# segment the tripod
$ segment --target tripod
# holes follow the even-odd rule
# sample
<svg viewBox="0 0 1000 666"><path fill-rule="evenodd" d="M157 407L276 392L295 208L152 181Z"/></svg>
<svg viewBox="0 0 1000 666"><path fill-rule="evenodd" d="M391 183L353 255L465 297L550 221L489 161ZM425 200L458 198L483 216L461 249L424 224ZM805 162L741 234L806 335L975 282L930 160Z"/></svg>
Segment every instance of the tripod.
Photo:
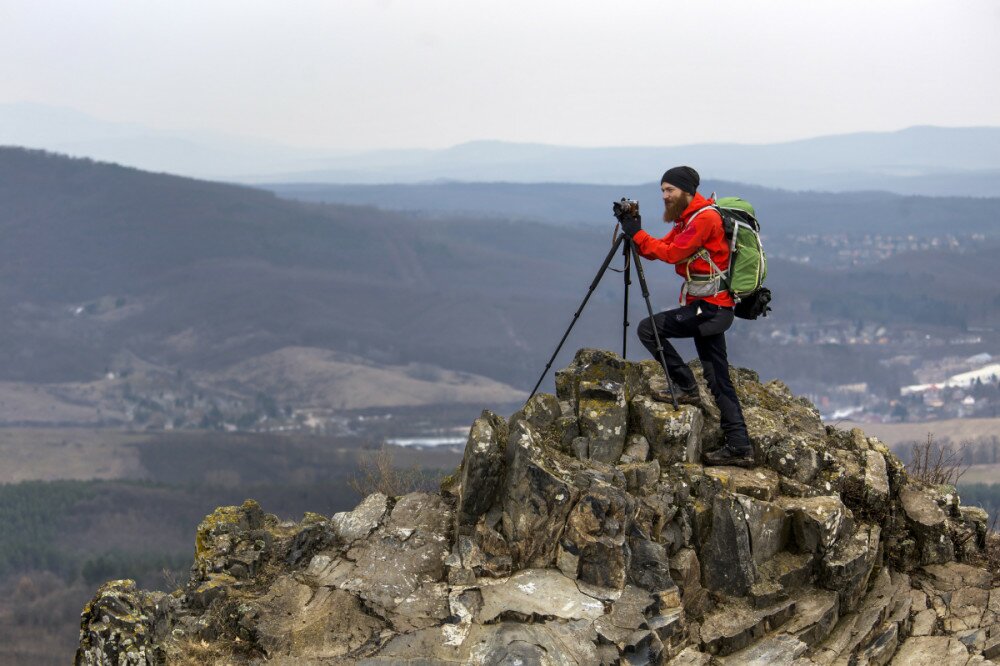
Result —
<svg viewBox="0 0 1000 666"><path fill-rule="evenodd" d="M623 350L622 357L627 357L629 288L631 284L631 273L630 266L633 262L650 319L655 316L651 305L649 292L639 255L631 239L622 232L617 237L590 286L587 293L579 307L574 314L571 322L534 387L528 400L534 396L590 298L609 266L619 248L622 247L625 262L623 271L624 281ZM658 356L665 373L673 407L677 411L678 405L668 370L660 337L655 324L653 330Z"/></svg>

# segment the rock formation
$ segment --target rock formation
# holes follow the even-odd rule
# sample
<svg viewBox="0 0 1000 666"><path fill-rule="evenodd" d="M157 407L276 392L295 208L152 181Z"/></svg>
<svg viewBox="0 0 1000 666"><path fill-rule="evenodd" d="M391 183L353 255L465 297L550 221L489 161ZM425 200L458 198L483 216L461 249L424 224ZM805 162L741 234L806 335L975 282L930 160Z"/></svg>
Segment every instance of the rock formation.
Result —
<svg viewBox="0 0 1000 666"><path fill-rule="evenodd" d="M370 495L352 511L328 517L308 513L300 523L282 523L252 502L218 509L198 526L192 575L185 587L168 594L139 591L130 580L106 583L84 610L77 664L579 664L978 664L1000 656L1000 586L981 563L987 537L985 511L962 506L952 488L925 487L908 476L898 459L874 438L824 427L815 408L779 382L762 383L747 370L732 371L759 464L754 470L700 465L701 451L721 444L717 413L702 383L703 408L684 406L678 411L649 397L665 380L655 362L630 363L609 352L585 349L556 377L557 395L537 395L508 420L487 411L472 425L462 464L436 494Z"/></svg>

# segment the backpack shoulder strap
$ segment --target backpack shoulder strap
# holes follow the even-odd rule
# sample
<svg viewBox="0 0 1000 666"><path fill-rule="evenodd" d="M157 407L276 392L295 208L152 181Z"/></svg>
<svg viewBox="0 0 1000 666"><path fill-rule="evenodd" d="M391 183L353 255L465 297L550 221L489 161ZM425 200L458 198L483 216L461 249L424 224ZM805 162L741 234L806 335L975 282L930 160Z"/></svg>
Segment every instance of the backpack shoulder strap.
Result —
<svg viewBox="0 0 1000 666"><path fill-rule="evenodd" d="M730 289L730 279L727 271L723 271L715 264L706 248L702 247L683 261L687 280L690 281L690 264L696 259L702 259L706 261L720 278L725 291ZM717 205L713 203L703 207L697 210L688 218L687 222L691 223L697 215L707 210L712 209L718 213L724 226L725 218Z"/></svg>
<svg viewBox="0 0 1000 666"><path fill-rule="evenodd" d="M714 204L710 204L697 210L688 218L687 223L691 223L699 214L707 210L712 209L719 211L718 207ZM720 215L721 218L721 212Z"/></svg>
<svg viewBox="0 0 1000 666"><path fill-rule="evenodd" d="M717 272L721 272L715 265L710 258L709 254L706 249L705 250L704 246L682 262L688 265L696 259L701 258L709 262ZM701 213L707 210L712 209L719 213L720 219L724 219L718 206L714 203L703 207L697 210L691 214L686 223L689 224Z"/></svg>

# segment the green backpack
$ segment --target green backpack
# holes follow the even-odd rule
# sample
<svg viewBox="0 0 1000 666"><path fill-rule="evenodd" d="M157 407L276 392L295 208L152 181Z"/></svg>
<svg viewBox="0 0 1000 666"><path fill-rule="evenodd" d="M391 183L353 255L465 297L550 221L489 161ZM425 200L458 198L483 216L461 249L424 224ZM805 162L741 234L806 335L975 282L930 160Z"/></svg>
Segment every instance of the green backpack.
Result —
<svg viewBox="0 0 1000 666"><path fill-rule="evenodd" d="M728 289L736 304L734 310L736 316L746 319L754 319L766 315L770 309L771 291L762 285L767 275L767 263L759 232L760 227L752 204L738 197L725 197L717 200L712 208L721 214L726 239L730 242L731 255L729 269L723 272L712 262L704 248L691 257L705 258L712 266L721 288Z"/></svg>

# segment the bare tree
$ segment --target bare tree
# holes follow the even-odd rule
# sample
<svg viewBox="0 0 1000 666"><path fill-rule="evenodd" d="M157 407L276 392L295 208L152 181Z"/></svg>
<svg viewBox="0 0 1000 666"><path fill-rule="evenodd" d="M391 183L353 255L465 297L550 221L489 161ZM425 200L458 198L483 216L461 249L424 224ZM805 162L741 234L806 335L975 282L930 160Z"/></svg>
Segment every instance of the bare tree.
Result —
<svg viewBox="0 0 1000 666"><path fill-rule="evenodd" d="M406 468L400 468L394 465L393 451L384 443L377 452L362 452L359 456L356 474L348 482L349 486L362 497L378 492L390 497L398 496L417 491L434 489L436 480L416 465Z"/></svg>
<svg viewBox="0 0 1000 666"><path fill-rule="evenodd" d="M969 469L969 464L964 462L967 443L963 443L954 448L950 443L941 445L934 441L933 433L928 433L925 442L912 444L910 461L907 467L908 473L916 479L930 485L957 484L959 480Z"/></svg>

